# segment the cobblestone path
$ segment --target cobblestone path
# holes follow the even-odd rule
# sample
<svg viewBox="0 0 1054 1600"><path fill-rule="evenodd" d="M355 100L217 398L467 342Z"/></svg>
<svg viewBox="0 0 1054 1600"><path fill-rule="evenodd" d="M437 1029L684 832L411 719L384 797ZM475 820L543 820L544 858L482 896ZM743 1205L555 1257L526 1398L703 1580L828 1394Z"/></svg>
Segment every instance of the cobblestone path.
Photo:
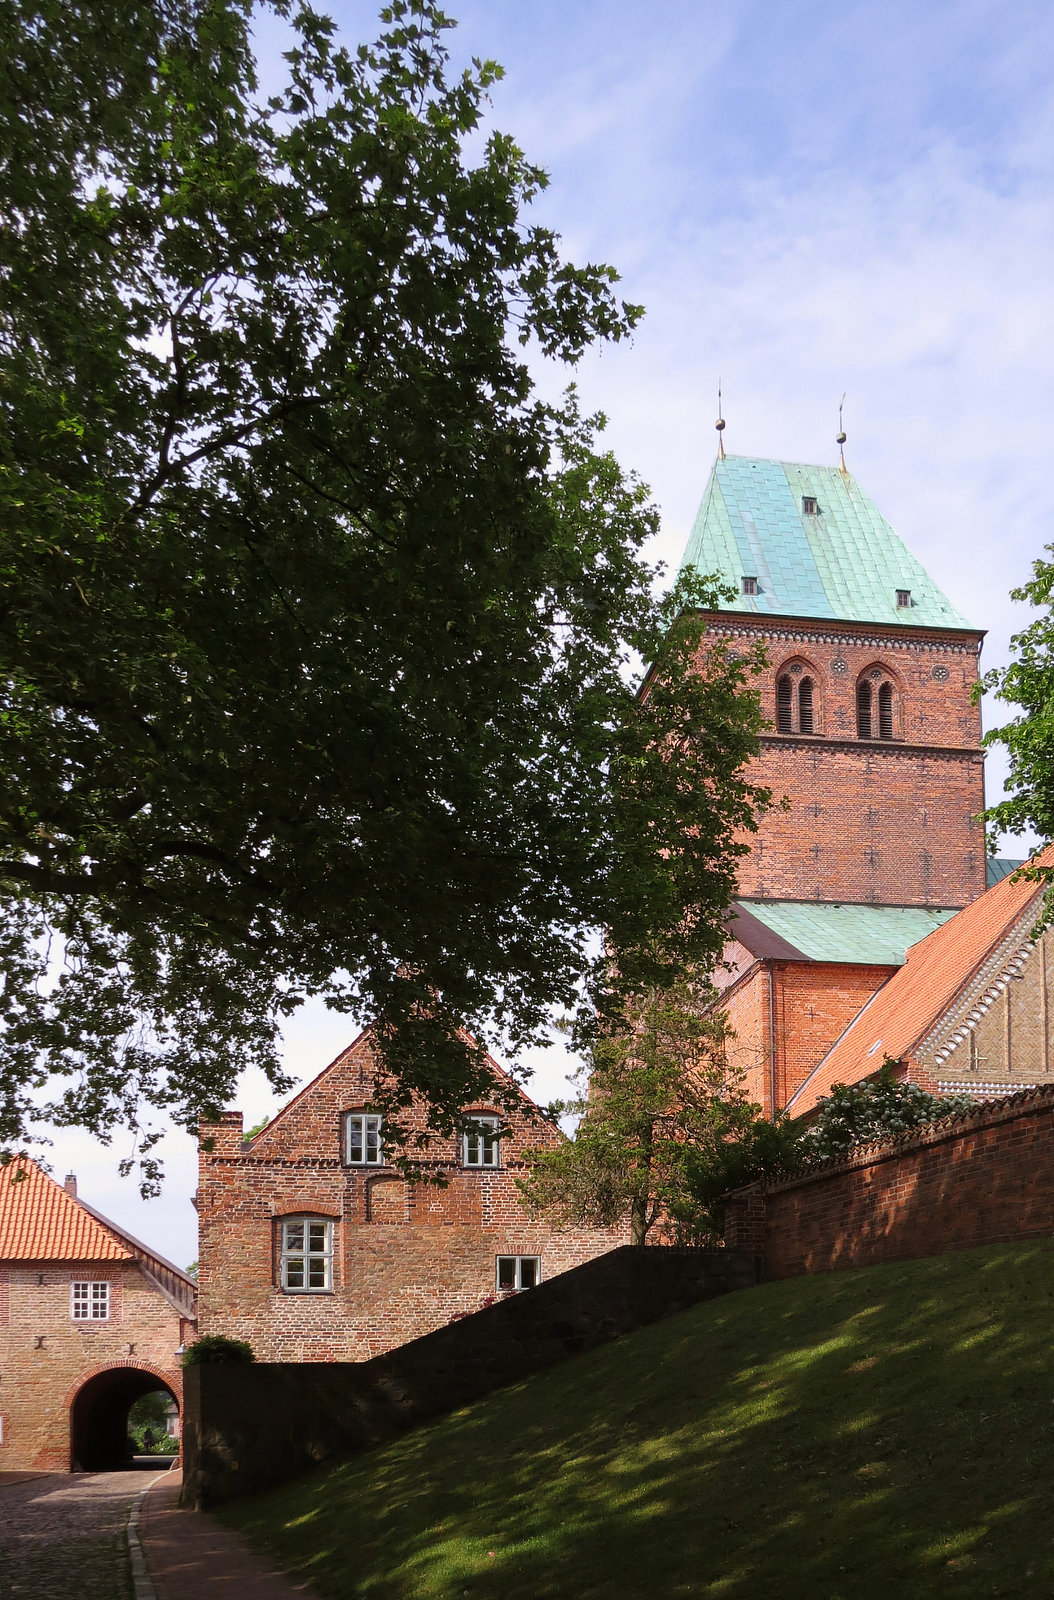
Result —
<svg viewBox="0 0 1054 1600"><path fill-rule="evenodd" d="M0 1484L0 1600L132 1600L125 1531L133 1499L155 1478L153 1473L134 1470L87 1474L47 1474L18 1483Z"/></svg>

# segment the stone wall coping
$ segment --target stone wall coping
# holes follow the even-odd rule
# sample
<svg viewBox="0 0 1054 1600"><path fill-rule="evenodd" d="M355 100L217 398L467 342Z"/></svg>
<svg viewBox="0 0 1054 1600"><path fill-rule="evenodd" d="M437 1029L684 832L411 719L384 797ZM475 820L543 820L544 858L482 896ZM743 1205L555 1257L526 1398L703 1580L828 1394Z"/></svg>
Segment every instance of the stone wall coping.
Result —
<svg viewBox="0 0 1054 1600"><path fill-rule="evenodd" d="M1013 1121L1044 1104L1054 1109L1054 1084L1027 1088L903 1132L856 1146L844 1155L832 1158L784 1179L760 1180L728 1192L726 1199L755 1194L765 1195L789 1190L822 1181L833 1175L897 1159L913 1150L920 1150L953 1140L973 1131Z"/></svg>

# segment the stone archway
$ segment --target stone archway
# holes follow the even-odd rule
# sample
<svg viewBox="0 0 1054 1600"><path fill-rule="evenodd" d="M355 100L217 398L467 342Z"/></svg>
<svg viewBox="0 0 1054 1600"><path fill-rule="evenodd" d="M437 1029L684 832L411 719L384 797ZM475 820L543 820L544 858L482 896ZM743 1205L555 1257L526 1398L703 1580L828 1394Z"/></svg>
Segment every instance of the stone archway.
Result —
<svg viewBox="0 0 1054 1600"><path fill-rule="evenodd" d="M82 1382L68 1402L70 1417L70 1458L72 1471L95 1471L118 1470L126 1465L127 1416L130 1406L143 1395L158 1390L166 1390L181 1409L181 1397L170 1378L141 1365L117 1365L98 1370Z"/></svg>

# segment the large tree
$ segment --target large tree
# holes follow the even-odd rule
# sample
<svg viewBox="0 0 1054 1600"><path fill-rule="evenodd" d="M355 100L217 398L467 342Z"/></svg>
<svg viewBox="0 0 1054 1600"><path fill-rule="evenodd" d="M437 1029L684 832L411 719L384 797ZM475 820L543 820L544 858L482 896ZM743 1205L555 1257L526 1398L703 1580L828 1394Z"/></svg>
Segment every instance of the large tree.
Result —
<svg viewBox="0 0 1054 1600"><path fill-rule="evenodd" d="M186 1123L223 1103L243 1065L256 1062L281 1086L276 1029L307 993L379 1021L391 1105L423 1092L447 1121L479 1090L484 1065L461 1028L517 1048L538 1035L549 1009L587 994L603 1016L628 990L718 949L738 845L758 798L741 771L759 727L748 662L705 650L691 608L715 598L698 582L660 604L641 547L657 523L645 489L597 447L597 422L533 392L527 353L572 365L593 340L625 338L640 312L616 298L611 268L570 266L526 210L546 179L504 134L479 135L493 63L452 75L442 41L448 22L429 0L396 0L374 46L344 46L325 17L276 4L289 44L286 82L268 99L257 88L247 0L0 0L0 602L2 610L0 1141L18 1141L44 1095L47 1117L107 1133L161 1104ZM648 961L598 962L588 954L606 926L612 952L648 947ZM652 691L638 702L630 671L636 659L659 663Z"/></svg>
<svg viewBox="0 0 1054 1600"><path fill-rule="evenodd" d="M986 743L1004 745L1009 759L1007 797L987 812L987 821L997 830L1018 834L1034 830L1042 839L1054 839L1054 610L1054 562L1041 558L1034 563L1031 580L1011 593L1013 599L1031 604L1041 613L1011 641L1014 656L1008 668L990 670L982 681L982 690L1017 708L1020 713L986 735ZM1051 863L1029 870L1049 883L1054 879ZM1054 554L1054 546L1047 546L1048 553Z"/></svg>

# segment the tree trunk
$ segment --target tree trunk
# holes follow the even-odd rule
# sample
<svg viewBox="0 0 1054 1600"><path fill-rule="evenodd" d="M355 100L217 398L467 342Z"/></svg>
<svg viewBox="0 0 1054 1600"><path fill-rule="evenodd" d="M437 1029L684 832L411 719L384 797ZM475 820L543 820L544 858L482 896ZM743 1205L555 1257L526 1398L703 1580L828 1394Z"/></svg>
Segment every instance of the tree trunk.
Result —
<svg viewBox="0 0 1054 1600"><path fill-rule="evenodd" d="M647 1235L652 1224L648 1214L649 1208L646 1196L636 1195L632 1198L630 1214L631 1240L633 1244L643 1246L647 1240Z"/></svg>

